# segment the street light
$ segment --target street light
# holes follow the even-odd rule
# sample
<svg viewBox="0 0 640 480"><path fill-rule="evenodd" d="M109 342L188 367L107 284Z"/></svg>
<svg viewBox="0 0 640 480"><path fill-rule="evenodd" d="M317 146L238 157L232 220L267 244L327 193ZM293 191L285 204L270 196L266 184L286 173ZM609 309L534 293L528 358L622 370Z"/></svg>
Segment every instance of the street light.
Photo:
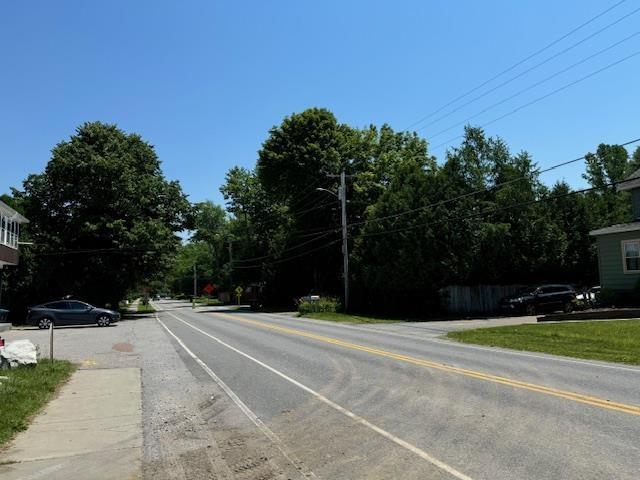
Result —
<svg viewBox="0 0 640 480"><path fill-rule="evenodd" d="M320 187L316 188L316 191L322 191L330 194L336 197L340 201L341 205L342 240L343 266L344 294L344 310L347 311L349 307L349 267L347 221L346 204L346 178L347 176L343 170L339 176L340 180L340 184L337 194L330 190ZM329 175L330 179L336 176Z"/></svg>
<svg viewBox="0 0 640 480"><path fill-rule="evenodd" d="M322 191L330 194L334 196L339 199L340 199L339 195L334 192L331 190L319 187L315 189L317 190L315 191Z"/></svg>

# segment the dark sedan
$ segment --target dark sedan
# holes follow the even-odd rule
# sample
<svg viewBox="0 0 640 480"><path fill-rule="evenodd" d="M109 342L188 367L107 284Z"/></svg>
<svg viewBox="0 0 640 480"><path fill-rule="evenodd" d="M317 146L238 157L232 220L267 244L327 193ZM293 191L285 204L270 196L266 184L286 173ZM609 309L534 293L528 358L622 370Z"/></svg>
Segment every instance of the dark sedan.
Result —
<svg viewBox="0 0 640 480"><path fill-rule="evenodd" d="M572 311L576 301L576 293L573 287L569 285L557 284L523 288L514 294L504 298L500 301L500 306L503 311L509 314L515 313L519 314L534 315L544 312L551 312L561 310L567 314Z"/></svg>
<svg viewBox="0 0 640 480"><path fill-rule="evenodd" d="M83 302L75 300L59 300L36 306L30 308L27 317L27 323L31 325L36 325L41 329L49 328L52 323L57 326L60 325L73 325L96 324L102 327L106 327L120 319L120 313L108 309L98 308Z"/></svg>

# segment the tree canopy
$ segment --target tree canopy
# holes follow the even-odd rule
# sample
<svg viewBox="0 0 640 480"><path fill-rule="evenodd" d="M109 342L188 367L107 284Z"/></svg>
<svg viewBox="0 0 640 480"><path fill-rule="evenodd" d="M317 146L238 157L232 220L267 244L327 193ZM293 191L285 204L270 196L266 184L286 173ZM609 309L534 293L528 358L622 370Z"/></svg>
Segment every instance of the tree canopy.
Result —
<svg viewBox="0 0 640 480"><path fill-rule="evenodd" d="M29 302L34 302L70 295L101 305L109 304L117 308L117 302L142 282L152 280L163 273L166 265L180 243L179 232L192 226L192 208L178 183L164 179L155 149L139 135L125 133L114 125L94 122L82 124L70 139L57 144L43 173L28 176L21 191L15 191L13 195L30 222L28 229L29 239L35 243L18 274L31 280L20 283L23 289L29 289Z"/></svg>
<svg viewBox="0 0 640 480"><path fill-rule="evenodd" d="M435 311L439 301L438 289L450 284L524 284L548 281L560 281L586 285L597 281L596 255L588 231L603 225L628 220L629 202L609 185L640 166L638 149L631 160L623 146L602 145L586 156L584 176L594 191L577 194L563 181L549 187L540 182L537 164L527 152L512 153L504 140L487 136L481 128L468 127L459 146L449 149L440 163L429 153L427 141L410 132L395 132L390 126L355 128L341 123L326 109L312 108L285 118L280 125L272 127L258 154L255 171L237 167L230 170L222 189L230 216L226 231L234 243L234 260L226 264L236 283L264 282L270 302L287 303L295 296L315 292L339 295L341 291L339 228L340 222L338 201L326 190L337 192L336 176L343 168L350 175L348 213L354 308L394 313Z"/></svg>

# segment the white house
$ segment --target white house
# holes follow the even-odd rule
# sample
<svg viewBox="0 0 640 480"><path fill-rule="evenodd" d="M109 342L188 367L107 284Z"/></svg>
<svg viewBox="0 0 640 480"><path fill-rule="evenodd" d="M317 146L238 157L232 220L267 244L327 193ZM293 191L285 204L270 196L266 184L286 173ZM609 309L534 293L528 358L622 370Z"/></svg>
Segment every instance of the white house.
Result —
<svg viewBox="0 0 640 480"><path fill-rule="evenodd" d="M8 265L17 265L19 260L19 252L18 247L19 243L20 225L28 222L28 220L0 200L0 269Z"/></svg>

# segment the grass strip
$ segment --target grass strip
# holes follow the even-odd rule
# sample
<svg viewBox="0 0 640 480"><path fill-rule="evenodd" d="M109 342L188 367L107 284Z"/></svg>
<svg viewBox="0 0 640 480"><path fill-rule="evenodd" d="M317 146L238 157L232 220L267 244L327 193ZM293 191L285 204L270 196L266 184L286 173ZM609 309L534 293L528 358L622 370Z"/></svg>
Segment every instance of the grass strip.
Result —
<svg viewBox="0 0 640 480"><path fill-rule="evenodd" d="M15 434L27 428L31 420L54 395L59 387L68 380L75 369L74 365L68 361L56 360L51 363L47 360L40 360L36 366L23 366L5 370L0 370L0 376L8 377L8 379L0 379L0 446L12 439Z"/></svg>
<svg viewBox="0 0 640 480"><path fill-rule="evenodd" d="M396 323L406 321L405 319L397 319L385 317L376 317L356 315L352 315L343 313L331 312L316 312L312 313L303 314L302 317L328 321L347 323L362 324L387 323Z"/></svg>
<svg viewBox="0 0 640 480"><path fill-rule="evenodd" d="M447 337L461 342L539 352L579 358L640 365L640 320L595 321L546 324L530 324L476 329L449 333Z"/></svg>
<svg viewBox="0 0 640 480"><path fill-rule="evenodd" d="M144 304L140 302L138 305L137 309L138 313L153 313L156 311L155 310L152 305L148 304Z"/></svg>

